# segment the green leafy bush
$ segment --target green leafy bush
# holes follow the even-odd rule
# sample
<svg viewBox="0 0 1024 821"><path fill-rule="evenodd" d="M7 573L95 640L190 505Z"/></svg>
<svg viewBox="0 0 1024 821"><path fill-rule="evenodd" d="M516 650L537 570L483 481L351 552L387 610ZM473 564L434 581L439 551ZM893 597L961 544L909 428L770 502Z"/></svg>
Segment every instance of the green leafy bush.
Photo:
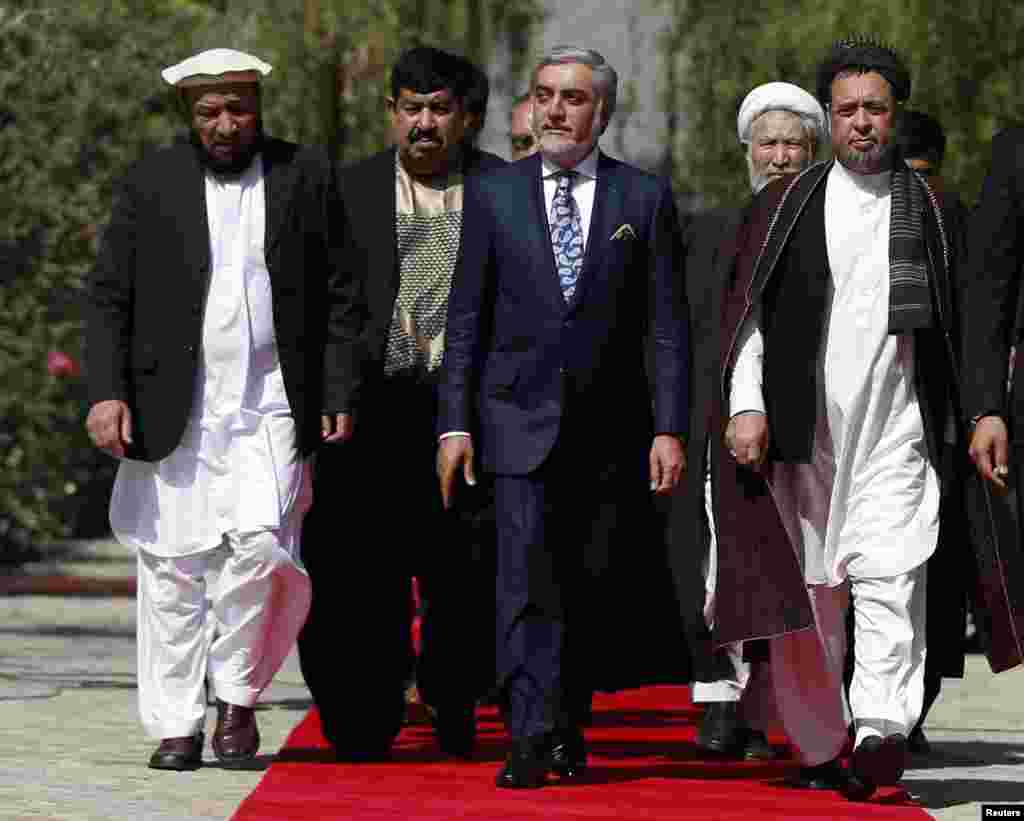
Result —
<svg viewBox="0 0 1024 821"><path fill-rule="evenodd" d="M87 484L112 472L113 462L95 453L84 432L81 377L77 365L82 359L81 295L85 276L94 259L99 228L108 216L115 179L145 147L168 139L181 124L166 115L170 97L154 90L158 68L179 57L182 34L198 21L194 13L138 6L131 15L115 9L91 10L86 4L0 3L0 154L0 561L20 558L32 547L68 534L80 514L80 493Z"/></svg>

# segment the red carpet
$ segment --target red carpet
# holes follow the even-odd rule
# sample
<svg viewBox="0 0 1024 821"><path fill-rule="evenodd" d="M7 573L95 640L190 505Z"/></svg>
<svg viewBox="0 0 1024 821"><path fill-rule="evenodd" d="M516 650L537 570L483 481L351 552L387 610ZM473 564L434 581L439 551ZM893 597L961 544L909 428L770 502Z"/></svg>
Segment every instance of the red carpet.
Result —
<svg viewBox="0 0 1024 821"><path fill-rule="evenodd" d="M333 762L313 709L293 732L256 789L240 806L232 821L289 821L301 819L418 819L440 821L455 819L487 819L513 821L554 817L588 819L745 819L917 819L930 818L923 810L909 802L905 792L895 787L878 792L869 803L850 803L834 792L797 790L784 785L783 778L797 767L791 759L768 763L708 762L696 758L694 744L698 712L690 705L686 687L655 687L596 697L594 727L586 732L591 751L590 768L583 782L524 791L497 790L492 782L505 753L505 736L493 710L483 711L476 760L457 764L439 755L429 727L406 727L397 742L392 762L376 764L342 764Z"/></svg>

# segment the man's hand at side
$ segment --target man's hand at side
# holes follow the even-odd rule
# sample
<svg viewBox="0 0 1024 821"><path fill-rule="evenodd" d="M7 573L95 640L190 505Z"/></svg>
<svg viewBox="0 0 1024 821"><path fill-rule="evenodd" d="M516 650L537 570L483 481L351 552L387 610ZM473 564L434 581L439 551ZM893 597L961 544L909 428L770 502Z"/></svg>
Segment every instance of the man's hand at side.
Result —
<svg viewBox="0 0 1024 821"><path fill-rule="evenodd" d="M464 435L456 435L443 438L439 444L437 458L437 470L444 509L449 509L452 503L454 491L456 473L462 468L464 481L471 486L476 484L473 462L474 455L471 437Z"/></svg>
<svg viewBox="0 0 1024 821"><path fill-rule="evenodd" d="M323 414L321 418L322 438L322 443L336 443L348 441L352 437L354 430L354 416L350 413L339 413L334 415Z"/></svg>
<svg viewBox="0 0 1024 821"><path fill-rule="evenodd" d="M969 447L969 455L981 476L1002 490L1007 490L1005 479L1008 474L1008 432L1005 422L998 416L991 415L983 417L976 423Z"/></svg>
<svg viewBox="0 0 1024 821"><path fill-rule="evenodd" d="M127 404L120 400L104 400L93 405L87 416L86 427L92 441L99 449L118 459L124 458L126 446L132 443L132 421L131 412Z"/></svg>
<svg viewBox="0 0 1024 821"><path fill-rule="evenodd" d="M725 435L725 444L737 463L755 470L760 469L766 457L769 443L769 431L766 414L759 412L742 412L732 417L728 424Z"/></svg>
<svg viewBox="0 0 1024 821"><path fill-rule="evenodd" d="M683 444L676 435L661 434L654 437L649 456L650 476L650 489L660 495L668 494L674 489L686 468L686 462Z"/></svg>

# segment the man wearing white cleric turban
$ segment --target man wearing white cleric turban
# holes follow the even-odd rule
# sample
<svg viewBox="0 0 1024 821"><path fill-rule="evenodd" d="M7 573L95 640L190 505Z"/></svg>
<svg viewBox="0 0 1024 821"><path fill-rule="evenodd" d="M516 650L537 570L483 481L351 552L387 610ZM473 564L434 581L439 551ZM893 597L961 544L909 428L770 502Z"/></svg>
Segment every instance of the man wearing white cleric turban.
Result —
<svg viewBox="0 0 1024 821"><path fill-rule="evenodd" d="M256 57L228 49L212 49L164 70L163 79L176 88L190 124L191 138L145 156L126 174L90 280L88 293L89 433L96 446L120 460L109 514L115 537L138 552L138 683L140 716L147 733L161 741L148 763L154 769L191 770L201 766L208 692L218 707L211 751L225 765L237 765L254 757L260 744L253 706L290 651L310 607L310 583L299 558L299 529L311 501L310 460L317 446L347 440L354 427L348 409L356 385L352 348L360 317L344 252L346 227L331 164L323 154L263 135L261 116L261 80L272 68Z"/></svg>
<svg viewBox="0 0 1024 821"><path fill-rule="evenodd" d="M696 745L703 756L756 760L774 757L764 732L750 726L758 689L752 682L760 679L759 671L743 658L742 645L738 642L712 652L709 631L714 625L717 552L707 464L710 398L717 382L722 291L731 270L732 247L744 214L743 208L705 212L692 220L687 229L687 289L693 333L693 393L687 460L694 467L685 480L685 489L675 497L670 517L671 545L700 545L700 551L673 549L674 569L694 652L693 701L705 707ZM772 82L753 88L740 105L737 118L737 135L746 159L751 188L755 195L772 180L804 170L814 159L817 149L826 138L825 113L816 99L804 89L786 82ZM696 559L703 560L700 572L691 563Z"/></svg>

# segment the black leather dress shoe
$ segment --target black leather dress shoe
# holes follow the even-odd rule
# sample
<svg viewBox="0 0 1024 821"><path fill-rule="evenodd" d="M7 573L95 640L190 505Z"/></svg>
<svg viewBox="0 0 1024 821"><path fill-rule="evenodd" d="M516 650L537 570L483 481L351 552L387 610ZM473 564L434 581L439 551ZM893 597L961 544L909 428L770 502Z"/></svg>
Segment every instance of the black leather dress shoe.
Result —
<svg viewBox="0 0 1024 821"><path fill-rule="evenodd" d="M587 763L586 747L582 733L575 729L553 730L550 743L550 769L562 778L577 778L583 775L586 769Z"/></svg>
<svg viewBox="0 0 1024 821"><path fill-rule="evenodd" d="M739 754L744 740L744 728L738 717L736 702L708 702L705 707L696 742L697 749L703 753L718 756Z"/></svg>
<svg viewBox="0 0 1024 821"><path fill-rule="evenodd" d="M194 736L169 738L163 739L149 760L148 767L155 769L182 771L189 771L198 769L202 763L202 752L204 740L204 734L200 733Z"/></svg>
<svg viewBox="0 0 1024 821"><path fill-rule="evenodd" d="M818 765L801 767L796 775L786 781L791 786L804 789L821 790L841 790L846 786L847 775L839 763L838 758Z"/></svg>
<svg viewBox="0 0 1024 821"><path fill-rule="evenodd" d="M496 786L500 788L517 789L534 789L544 786L550 765L549 738L545 735L519 739L514 742L502 768L496 778Z"/></svg>
<svg viewBox="0 0 1024 821"><path fill-rule="evenodd" d="M855 748L851 757L850 777L844 793L850 800L864 800L872 794L877 787L897 784L902 777L906 765L907 741L904 735L897 733L885 737L875 736L868 736Z"/></svg>

